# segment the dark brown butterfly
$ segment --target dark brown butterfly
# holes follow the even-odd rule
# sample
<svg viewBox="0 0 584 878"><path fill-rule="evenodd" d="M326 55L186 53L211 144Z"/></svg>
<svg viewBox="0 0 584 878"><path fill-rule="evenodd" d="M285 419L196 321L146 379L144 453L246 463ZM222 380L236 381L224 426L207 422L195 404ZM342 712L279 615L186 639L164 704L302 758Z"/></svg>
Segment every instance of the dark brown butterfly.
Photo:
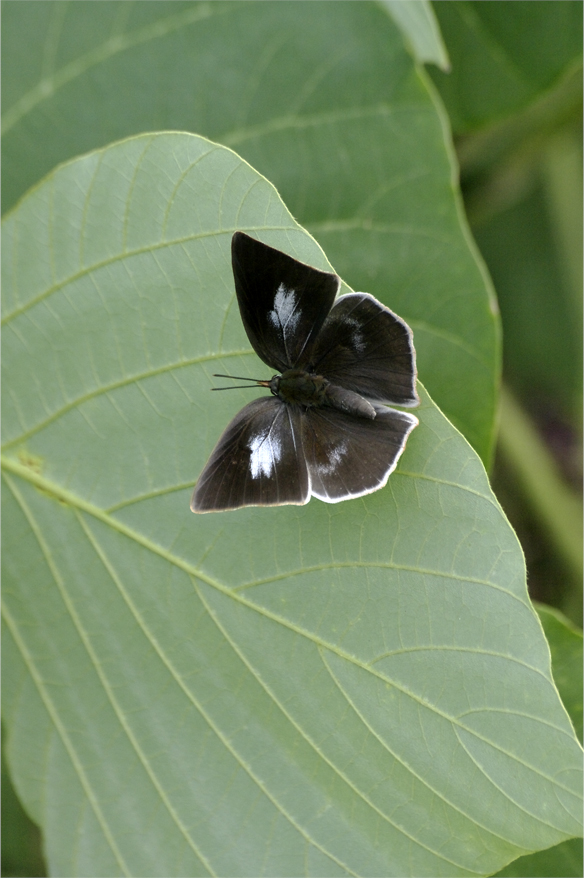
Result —
<svg viewBox="0 0 584 878"><path fill-rule="evenodd" d="M193 512L223 511L251 505L306 504L312 495L330 504L371 493L384 486L405 446L408 435L419 422L413 415L385 407L386 403L409 407L417 406L415 353L411 331L404 321L367 293L352 293L335 300L341 282L337 275L318 270L239 231L232 237L232 262L236 292L244 328L257 355L279 373L268 380L242 379L270 389L272 396L256 399L243 408L227 426L196 484L191 503Z"/></svg>

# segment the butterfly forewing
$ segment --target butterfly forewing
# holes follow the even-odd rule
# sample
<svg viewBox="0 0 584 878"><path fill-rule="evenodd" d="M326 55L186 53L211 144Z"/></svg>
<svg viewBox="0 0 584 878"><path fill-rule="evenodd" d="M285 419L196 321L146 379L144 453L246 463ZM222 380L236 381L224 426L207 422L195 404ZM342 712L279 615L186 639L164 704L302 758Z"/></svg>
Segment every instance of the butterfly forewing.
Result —
<svg viewBox="0 0 584 878"><path fill-rule="evenodd" d="M343 296L337 301L324 324L312 351L314 369L330 381L373 400L405 406L416 406L419 402L415 389L416 372L415 357L411 331L405 322L371 296L364 293L355 293Z"/></svg>
<svg viewBox="0 0 584 878"><path fill-rule="evenodd" d="M312 346L332 306L341 282L336 275L315 269L241 232L236 232L232 239L232 262L236 291L242 320L249 339L257 355L266 363L281 372L308 362Z"/></svg>
<svg viewBox="0 0 584 878"><path fill-rule="evenodd" d="M309 479L306 462L302 450L300 409L287 406L277 398L261 398L255 400L242 409L229 424L220 438L196 485L191 502L191 509L195 512L221 511L253 505L305 504L310 496Z"/></svg>
<svg viewBox="0 0 584 878"><path fill-rule="evenodd" d="M356 418L331 408L314 408L307 411L302 422L302 441L310 475L312 495L327 502L335 502L373 492L384 485L395 466L405 446L407 436L418 423L417 419L408 413L377 407L376 419Z"/></svg>

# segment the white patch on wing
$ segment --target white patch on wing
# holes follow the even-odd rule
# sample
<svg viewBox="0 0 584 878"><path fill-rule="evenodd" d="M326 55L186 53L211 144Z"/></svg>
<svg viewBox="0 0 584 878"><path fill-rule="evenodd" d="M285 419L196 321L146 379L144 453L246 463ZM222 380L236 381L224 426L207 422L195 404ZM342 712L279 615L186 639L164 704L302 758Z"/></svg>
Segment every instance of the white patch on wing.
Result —
<svg viewBox="0 0 584 878"><path fill-rule="evenodd" d="M326 476L332 474L341 462L348 449L348 442L345 440L332 449L328 451L328 463L319 463L317 469L319 476Z"/></svg>
<svg viewBox="0 0 584 878"><path fill-rule="evenodd" d="M300 312L296 313L297 299L296 291L285 287L282 282L278 287L274 301L274 309L268 313L269 318L273 326L281 329L287 333L294 333L300 319Z"/></svg>
<svg viewBox="0 0 584 878"><path fill-rule="evenodd" d="M271 477L276 466L282 456L282 443L276 435L270 436L270 431L269 429L261 434L255 436L250 440L248 447L251 452L249 463L252 478L256 479L262 476Z"/></svg>
<svg viewBox="0 0 584 878"><path fill-rule="evenodd" d="M366 346L363 334L361 330L361 325L359 321L354 318L349 317L345 317L343 321L347 323L352 327L351 340L353 347L358 353L364 353Z"/></svg>

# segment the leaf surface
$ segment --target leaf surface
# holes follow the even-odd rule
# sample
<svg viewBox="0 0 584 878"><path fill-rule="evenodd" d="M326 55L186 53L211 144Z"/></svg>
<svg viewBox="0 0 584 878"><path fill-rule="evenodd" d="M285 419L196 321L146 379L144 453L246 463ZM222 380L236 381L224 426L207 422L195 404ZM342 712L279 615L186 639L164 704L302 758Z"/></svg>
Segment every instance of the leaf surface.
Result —
<svg viewBox="0 0 584 878"><path fill-rule="evenodd" d="M452 63L452 71L447 74L432 69L430 73L447 107L452 126L456 133L469 132L523 109L543 93L555 85L570 68L575 69L582 58L582 4L571 0L559 3L546 0L536 3L486 3L473 0L459 0L455 3L437 3L433 5Z"/></svg>
<svg viewBox="0 0 584 878"><path fill-rule="evenodd" d="M580 748L552 680L548 647L527 596L521 548L490 491L482 463L424 392L419 423L386 489L354 501L193 516L188 509L192 484L228 419L250 398L251 390L209 395L212 372L263 375L236 312L229 254L230 236L238 227L324 270L330 266L315 241L296 224L269 183L233 152L194 135L164 134L129 139L60 167L27 197L5 222L4 309L4 527L5 711L8 759L19 796L42 829L53 875L487 875L522 853L558 843L580 831Z"/></svg>
<svg viewBox="0 0 584 878"><path fill-rule="evenodd" d="M184 3L166 2L78 4L7 4L3 21L3 204L8 206L60 162L129 135L156 130L190 130L231 147L274 183L292 214L315 236L340 274L397 311L416 330L420 376L437 403L488 464L492 452L497 384L500 364L497 307L490 283L468 232L457 190L457 170L446 117L387 12L376 3Z"/></svg>

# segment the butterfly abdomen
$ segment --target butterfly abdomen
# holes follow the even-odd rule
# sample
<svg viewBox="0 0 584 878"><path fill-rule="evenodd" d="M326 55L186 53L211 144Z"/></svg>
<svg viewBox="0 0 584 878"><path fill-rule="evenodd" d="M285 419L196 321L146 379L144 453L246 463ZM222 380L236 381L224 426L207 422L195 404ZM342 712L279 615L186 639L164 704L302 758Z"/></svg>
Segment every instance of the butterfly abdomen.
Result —
<svg viewBox="0 0 584 878"><path fill-rule="evenodd" d="M353 416L361 418L374 419L376 416L375 408L366 400L358 394L354 392L333 384L328 383L325 390L326 404L338 410Z"/></svg>
<svg viewBox="0 0 584 878"><path fill-rule="evenodd" d="M299 405L305 408L322 407L328 406L355 417L373 419L377 416L374 407L357 393L332 384L322 376L299 369L293 369L285 372L280 376L274 376L269 383L270 390L284 402L293 405Z"/></svg>

